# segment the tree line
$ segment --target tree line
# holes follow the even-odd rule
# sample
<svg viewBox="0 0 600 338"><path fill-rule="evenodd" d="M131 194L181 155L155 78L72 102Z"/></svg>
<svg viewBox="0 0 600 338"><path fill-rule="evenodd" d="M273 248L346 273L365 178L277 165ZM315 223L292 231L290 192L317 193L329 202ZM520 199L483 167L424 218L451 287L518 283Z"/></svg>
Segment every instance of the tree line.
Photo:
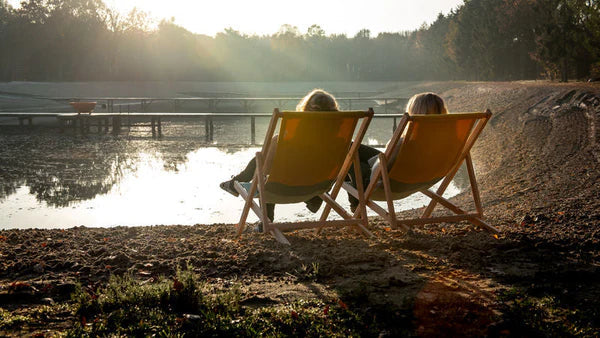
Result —
<svg viewBox="0 0 600 338"><path fill-rule="evenodd" d="M155 27L150 25L151 20L147 14L135 9L125 16L110 8L101 0L25 0L15 9L4 0L0 0L0 81L22 80L39 81L148 80L247 81L341 80L345 81L378 80L413 81L418 80L512 80L545 78L561 80L583 79L600 75L600 0L468 0L447 14L440 13L434 22L413 31L381 33L373 37L367 28L350 37L342 34L327 34L319 25L312 25L305 33L290 25L283 25L275 34L263 36L250 35L228 28L212 37L193 33L175 24L173 20L163 20Z"/></svg>

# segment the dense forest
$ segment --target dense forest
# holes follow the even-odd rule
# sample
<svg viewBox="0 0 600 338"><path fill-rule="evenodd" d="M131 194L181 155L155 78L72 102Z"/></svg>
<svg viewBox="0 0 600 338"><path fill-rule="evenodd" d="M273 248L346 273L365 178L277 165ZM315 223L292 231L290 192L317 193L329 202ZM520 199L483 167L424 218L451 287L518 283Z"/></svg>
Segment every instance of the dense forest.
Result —
<svg viewBox="0 0 600 338"><path fill-rule="evenodd" d="M319 25L313 25L305 33L290 25L283 25L275 34L268 36L247 35L232 29L226 29L214 37L192 33L169 20L163 20L156 26L148 15L135 9L125 16L108 7L100 0L26 0L16 9L4 0L0 0L0 81L23 80L38 81L123 80L277 81L324 80L391 80L400 81L423 80L511 80L545 78L560 80L583 79L600 76L600 0L465 0L463 4L446 15L440 13L435 21L414 31L381 33L374 37L366 27L352 37L326 33Z"/></svg>

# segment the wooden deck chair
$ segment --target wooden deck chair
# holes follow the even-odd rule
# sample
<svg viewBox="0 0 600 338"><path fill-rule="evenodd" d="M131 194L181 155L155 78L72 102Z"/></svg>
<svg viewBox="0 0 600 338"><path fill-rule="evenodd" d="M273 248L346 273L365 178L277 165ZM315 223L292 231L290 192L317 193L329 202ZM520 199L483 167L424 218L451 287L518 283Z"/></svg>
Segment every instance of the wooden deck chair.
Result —
<svg viewBox="0 0 600 338"><path fill-rule="evenodd" d="M389 221L392 228L400 227L407 231L411 225L447 222L466 220L491 232L498 233L499 230L483 221L483 211L470 153L472 147L491 116L491 112L488 110L484 113L458 113L438 115L404 115L383 154L379 155L378 164L373 171L370 182L364 193L365 198L361 199L357 190L347 183L342 187L359 199L359 208L364 204ZM470 214L441 196L464 161L466 165L476 212ZM429 197L431 201L420 218L397 220L392 201L407 197L416 192L421 192ZM452 211L455 215L435 217L430 216L437 203ZM428 189L442 179L442 183L435 193ZM387 201L387 211L372 201ZM358 209L354 216L360 214Z"/></svg>
<svg viewBox="0 0 600 338"><path fill-rule="evenodd" d="M257 166L252 182L244 184L236 181L233 186L245 201L240 220L237 226L237 237L242 236L249 210L253 210L263 224L263 232L273 234L278 241L285 244L290 244L282 232L324 226L358 226L366 235L373 236L366 228L368 221L365 207L363 213L354 217L343 209L335 200L338 193L351 165L355 163L354 170L359 170L357 150L374 113L372 109L365 111L334 111L320 112L310 111L306 112L282 111L275 109L270 122L261 151L256 153L256 162ZM333 208L343 219L339 220L326 220L284 223L275 223L267 218L266 203L282 204L303 202L317 195L321 197L329 208ZM274 154L269 161L266 155L271 146L274 132L279 121L280 127ZM358 185L357 193L362 196L362 184ZM257 196L259 200L259 205L254 200ZM333 185L334 189L328 194Z"/></svg>

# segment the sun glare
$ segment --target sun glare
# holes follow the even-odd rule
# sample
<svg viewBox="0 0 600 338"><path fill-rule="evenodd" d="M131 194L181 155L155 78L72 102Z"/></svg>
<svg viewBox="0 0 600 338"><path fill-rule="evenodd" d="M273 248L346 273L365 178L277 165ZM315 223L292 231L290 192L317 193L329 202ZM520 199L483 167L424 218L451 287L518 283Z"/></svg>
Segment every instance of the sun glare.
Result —
<svg viewBox="0 0 600 338"><path fill-rule="evenodd" d="M461 4L463 0L424 0L420 1L374 0L367 2L356 0L337 0L323 1L316 0L294 1L260 0L255 1L235 0L224 1L160 0L104 0L106 5L117 10L125 15L135 8L148 13L157 23L163 19L174 19L175 23L195 33L213 36L227 28L232 28L245 34L268 35L275 34L284 23L297 27L300 33L305 33L312 24L320 25L327 34L344 34L352 36L362 29L370 29L372 36L382 32L397 32L417 29L424 23L432 23L436 18L438 13L447 13ZM11 5L18 7L21 0L8 0Z"/></svg>

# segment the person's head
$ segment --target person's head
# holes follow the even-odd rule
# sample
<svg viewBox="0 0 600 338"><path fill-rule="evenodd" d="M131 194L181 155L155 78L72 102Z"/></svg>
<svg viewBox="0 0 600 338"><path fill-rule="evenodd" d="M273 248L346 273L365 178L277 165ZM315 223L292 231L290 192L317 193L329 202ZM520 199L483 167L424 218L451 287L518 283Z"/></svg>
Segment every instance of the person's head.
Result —
<svg viewBox="0 0 600 338"><path fill-rule="evenodd" d="M314 89L305 96L299 103L296 108L297 111L338 111L339 107L337 102L333 96L329 93L321 89Z"/></svg>
<svg viewBox="0 0 600 338"><path fill-rule="evenodd" d="M447 114L448 112L444 102L442 98L436 94L431 92L427 93L423 93L417 94L410 98L407 105L406 110L409 114L413 115L422 114L420 115L431 114Z"/></svg>

